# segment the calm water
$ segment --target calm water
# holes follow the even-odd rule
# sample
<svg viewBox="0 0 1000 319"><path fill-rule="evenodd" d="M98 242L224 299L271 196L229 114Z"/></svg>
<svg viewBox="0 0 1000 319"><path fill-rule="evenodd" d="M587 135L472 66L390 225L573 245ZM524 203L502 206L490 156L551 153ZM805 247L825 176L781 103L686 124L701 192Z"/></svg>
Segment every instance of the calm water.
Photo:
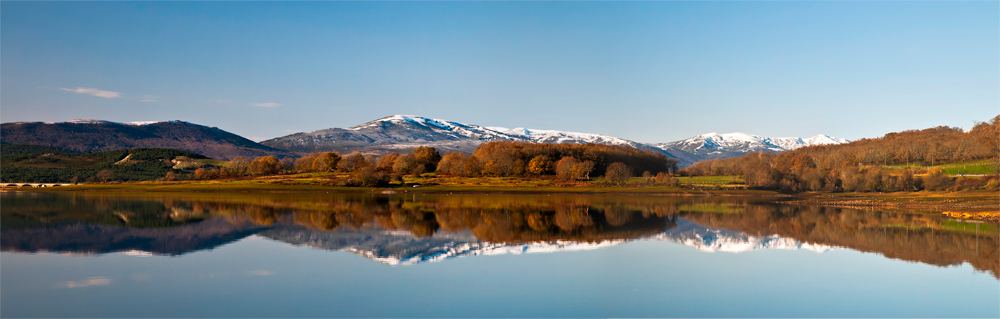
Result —
<svg viewBox="0 0 1000 319"><path fill-rule="evenodd" d="M42 194L1 193L0 316L8 317L992 317L1000 317L1000 234L996 225L956 221L936 215L780 205L766 199L635 196L268 194Z"/></svg>

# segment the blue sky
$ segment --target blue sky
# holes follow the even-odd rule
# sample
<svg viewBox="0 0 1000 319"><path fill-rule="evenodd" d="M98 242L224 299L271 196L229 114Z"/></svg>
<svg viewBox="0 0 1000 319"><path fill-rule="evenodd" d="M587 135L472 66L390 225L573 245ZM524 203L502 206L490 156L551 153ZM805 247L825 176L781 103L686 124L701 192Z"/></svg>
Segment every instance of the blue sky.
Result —
<svg viewBox="0 0 1000 319"><path fill-rule="evenodd" d="M0 121L60 121L86 117L118 121L183 120L224 129L256 140L333 127L348 127L391 114L413 114L480 125L564 130L605 134L645 142L667 142L709 132L743 132L775 137L825 134L852 139L880 136L888 132L944 125L966 127L1000 114L1000 3L988 2L311 2L1 2L0 12Z"/></svg>

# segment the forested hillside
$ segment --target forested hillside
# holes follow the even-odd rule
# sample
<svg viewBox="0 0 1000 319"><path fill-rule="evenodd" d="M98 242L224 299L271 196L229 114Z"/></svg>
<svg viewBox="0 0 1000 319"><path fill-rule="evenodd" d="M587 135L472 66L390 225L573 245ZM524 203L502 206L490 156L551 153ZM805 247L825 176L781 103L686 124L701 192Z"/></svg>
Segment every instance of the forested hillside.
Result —
<svg viewBox="0 0 1000 319"><path fill-rule="evenodd" d="M214 159L227 160L239 156L290 156L291 153L259 144L235 134L213 127L209 127L181 121L173 121L142 124L119 123L103 121L73 121L53 123L33 122L3 123L0 127L0 140L7 144L26 144L56 147L79 152L93 152L141 148L166 148L182 150L201 154Z"/></svg>
<svg viewBox="0 0 1000 319"><path fill-rule="evenodd" d="M211 166L205 156L190 152L171 149L137 149L87 153L80 153L58 148L32 145L2 144L0 148L0 181L7 183L68 183L110 181L141 181L168 178L182 178L193 173L192 169Z"/></svg>
<svg viewBox="0 0 1000 319"><path fill-rule="evenodd" d="M864 139L845 144L806 147L780 153L753 153L734 158L701 161L681 171L685 175L741 175L749 186L763 188L778 188L788 191L823 190L864 191L900 191L983 188L996 189L996 177L956 180L933 166L948 163L984 160L990 173L995 173L1000 151L1000 115L987 122L978 123L969 131L945 126L891 133L879 138Z"/></svg>

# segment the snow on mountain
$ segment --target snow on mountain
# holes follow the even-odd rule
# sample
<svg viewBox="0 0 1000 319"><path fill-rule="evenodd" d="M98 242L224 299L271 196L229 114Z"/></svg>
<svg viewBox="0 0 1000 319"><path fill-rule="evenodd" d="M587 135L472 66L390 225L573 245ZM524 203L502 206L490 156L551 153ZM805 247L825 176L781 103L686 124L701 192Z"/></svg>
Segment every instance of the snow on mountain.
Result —
<svg viewBox="0 0 1000 319"><path fill-rule="evenodd" d="M356 131L367 129L386 128L386 124L414 126L445 134L483 140L504 140L540 143L592 143L612 145L629 145L634 146L643 144L628 140L599 134L550 130L519 128L510 129L503 127L475 125L411 115L393 115L347 129ZM714 132L697 136L681 141L653 145L660 149L665 149L677 145L699 149L723 151L750 149L757 150L764 149L778 152L807 146L846 143L848 140L821 134L807 139L795 137L773 138L736 132L724 134Z"/></svg>
<svg viewBox="0 0 1000 319"><path fill-rule="evenodd" d="M485 140L494 139L502 139L513 140L515 138L498 131L476 125L465 124L461 123L438 119L434 119L417 116L407 115L394 115L352 127L346 130L359 131L367 129L374 130L385 128L389 126L408 126L412 128L417 128L430 130L439 133L450 135L454 137L462 137Z"/></svg>
<svg viewBox="0 0 1000 319"><path fill-rule="evenodd" d="M510 129L499 127L489 127L489 129L504 133L510 136L518 136L535 143L590 143L612 145L629 145L633 146L639 143L627 140L599 134L572 132L552 130L545 130L518 128Z"/></svg>
<svg viewBox="0 0 1000 319"><path fill-rule="evenodd" d="M91 119L76 119L63 122L45 122L45 124L69 123L74 124L107 124L130 125L134 125L138 126L145 125L160 123L169 122L174 122L183 123L183 121L146 121L124 122L116 122L103 120Z"/></svg>
<svg viewBox="0 0 1000 319"><path fill-rule="evenodd" d="M261 142L262 144L277 148L302 152L326 151L335 150L344 152L361 151L382 151L414 148L418 146L431 146L443 151L454 151L470 153L480 144L495 141L511 141L541 143L594 143L642 147L642 144L627 140L599 134L518 128L489 127L410 115L393 115L345 129L334 128L290 135Z"/></svg>
<svg viewBox="0 0 1000 319"><path fill-rule="evenodd" d="M345 152L363 151L372 152L386 152L410 149L420 146L432 146L442 151L473 152L479 144L495 141L511 141L541 143L590 143L628 146L661 152L670 157L677 158L682 168L700 160L738 156L749 152L764 151L780 152L806 146L843 143L848 140L821 135L806 139L796 137L774 138L742 133L729 133L725 134L711 133L669 143L640 143L625 139L600 134L538 129L483 126L411 115L393 115L345 129L334 128L294 134L261 142L266 146L298 152L336 151Z"/></svg>
<svg viewBox="0 0 1000 319"><path fill-rule="evenodd" d="M596 143L616 145L628 145L637 143L622 139L599 134L519 128L510 129L502 127L486 127L449 121L440 119L434 119L411 115L394 115L356 126L347 129L356 131L368 128L384 127L386 123L415 126L428 129L435 132L476 139L487 140L491 139L543 143Z"/></svg>
<svg viewBox="0 0 1000 319"><path fill-rule="evenodd" d="M822 134L806 139L795 137L773 138L736 132L723 134L713 132L696 136L683 140L666 143L652 144L650 145L678 158L682 167L690 165L700 160L733 157L752 152L764 151L779 152L810 146L845 143L850 142L845 139L832 137Z"/></svg>

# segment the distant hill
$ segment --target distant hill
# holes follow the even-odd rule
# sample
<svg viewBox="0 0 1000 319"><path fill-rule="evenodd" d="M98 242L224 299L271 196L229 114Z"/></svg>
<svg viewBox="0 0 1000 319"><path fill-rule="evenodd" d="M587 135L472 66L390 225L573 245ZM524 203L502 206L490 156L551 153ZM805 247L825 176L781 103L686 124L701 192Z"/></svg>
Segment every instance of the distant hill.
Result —
<svg viewBox="0 0 1000 319"><path fill-rule="evenodd" d="M123 123L95 120L76 120L65 122L27 122L3 123L0 127L0 141L5 144L25 144L57 147L79 152L91 152L141 148L166 148L183 150L201 154L214 159L227 160L237 156L253 157L270 155L282 157L293 155L289 152L259 144L235 134L213 127L209 127L182 121L144 122Z"/></svg>
<svg viewBox="0 0 1000 319"><path fill-rule="evenodd" d="M20 183L54 183L81 182L99 178L98 173L103 170L107 170L112 174L106 179L116 181L143 181L164 178L168 172L184 175L192 175L194 168L209 167L214 160L210 160L199 154L173 149L157 149L143 148L87 153L80 153L48 146L12 144L0 144L0 181Z"/></svg>
<svg viewBox="0 0 1000 319"><path fill-rule="evenodd" d="M351 152L357 151L382 153L394 151L403 151L422 146L432 146L443 151L471 153L481 144L494 141L511 141L541 143L592 143L610 145L624 145L661 152L680 161L680 167L688 166L700 160L738 156L749 152L764 151L778 152L813 145L844 143L845 139L819 135L808 139L796 138L771 138L741 133L719 134L713 133L696 136L685 140L667 143L642 143L599 134L519 128L510 129L501 127L483 126L409 115L393 115L349 128L333 128L304 133L298 133L261 142L262 145L303 153L326 151Z"/></svg>

